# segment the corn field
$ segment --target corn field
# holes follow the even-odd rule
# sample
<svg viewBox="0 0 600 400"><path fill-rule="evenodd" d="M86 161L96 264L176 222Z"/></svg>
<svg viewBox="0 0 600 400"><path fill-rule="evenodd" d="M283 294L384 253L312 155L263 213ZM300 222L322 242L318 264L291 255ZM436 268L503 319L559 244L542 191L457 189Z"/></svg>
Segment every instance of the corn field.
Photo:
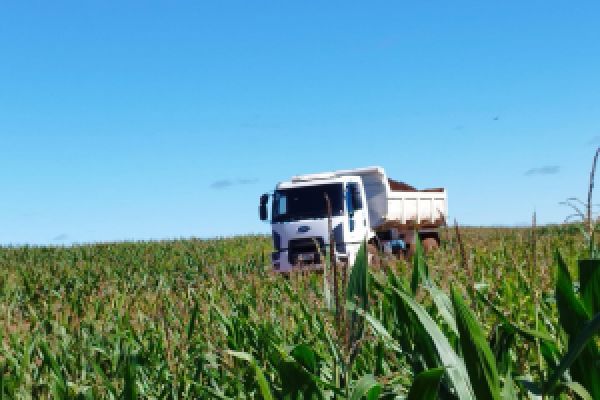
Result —
<svg viewBox="0 0 600 400"><path fill-rule="evenodd" d="M219 240L105 244L64 247L6 247L0 249L0 393L1 399L168 399L191 398L239 399L433 399L600 398L600 313L600 264L577 224L529 229L446 229L440 249L425 255L419 247L411 261L386 260L378 269L369 268L364 248L350 272L340 268L335 286L331 272L278 276L268 271L266 258L270 251L269 237L250 236Z"/></svg>

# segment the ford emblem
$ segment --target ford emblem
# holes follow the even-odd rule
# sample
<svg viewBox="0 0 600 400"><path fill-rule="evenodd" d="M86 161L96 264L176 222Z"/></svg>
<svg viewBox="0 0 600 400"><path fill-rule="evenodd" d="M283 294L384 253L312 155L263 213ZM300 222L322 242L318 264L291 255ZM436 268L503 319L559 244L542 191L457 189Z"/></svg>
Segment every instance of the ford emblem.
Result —
<svg viewBox="0 0 600 400"><path fill-rule="evenodd" d="M310 227L305 225L298 227L297 232L300 233L305 233L309 231L310 229Z"/></svg>

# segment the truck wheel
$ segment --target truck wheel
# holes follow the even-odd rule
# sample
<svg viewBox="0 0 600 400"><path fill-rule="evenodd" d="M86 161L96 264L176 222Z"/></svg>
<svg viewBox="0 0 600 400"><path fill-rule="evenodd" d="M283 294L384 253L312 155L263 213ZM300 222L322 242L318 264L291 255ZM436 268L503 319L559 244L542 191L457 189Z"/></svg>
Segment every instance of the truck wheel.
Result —
<svg viewBox="0 0 600 400"><path fill-rule="evenodd" d="M433 237L428 237L424 239L423 239L422 243L424 251L427 252L433 251L439 247L438 241Z"/></svg>
<svg viewBox="0 0 600 400"><path fill-rule="evenodd" d="M367 246L368 264L373 267L377 268L379 267L381 263L377 248L374 244L370 243Z"/></svg>

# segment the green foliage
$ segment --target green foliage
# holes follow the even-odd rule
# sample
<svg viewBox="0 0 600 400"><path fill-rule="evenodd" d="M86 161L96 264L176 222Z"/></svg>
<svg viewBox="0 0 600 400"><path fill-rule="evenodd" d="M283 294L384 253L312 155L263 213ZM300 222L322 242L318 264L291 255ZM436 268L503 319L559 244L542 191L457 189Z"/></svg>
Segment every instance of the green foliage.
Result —
<svg viewBox="0 0 600 400"><path fill-rule="evenodd" d="M412 312L417 317L414 321L420 329L419 339L429 339L424 342L420 340L415 341L416 349L423 353L431 352L429 343L433 344L439 361L435 366L442 366L446 368L447 374L458 396L461 400L474 399L474 395L465 366L464 362L452 347L447 338L424 308L420 305L408 294L394 288L396 294Z"/></svg>
<svg viewBox="0 0 600 400"><path fill-rule="evenodd" d="M272 400L273 398L269 385L266 379L263 371L254 358L251 354L244 352L240 352L228 350L226 353L234 357L248 362L254 371L255 378L257 383L260 390L259 392L264 400Z"/></svg>
<svg viewBox="0 0 600 400"><path fill-rule="evenodd" d="M592 316L600 312L600 259L582 259L578 261L579 270L580 286L581 297L587 310Z"/></svg>
<svg viewBox="0 0 600 400"><path fill-rule="evenodd" d="M372 375L364 375L356 384L352 393L349 400L360 400L364 398L367 400L374 400L378 399L381 391L381 384L376 381Z"/></svg>
<svg viewBox="0 0 600 400"><path fill-rule="evenodd" d="M572 349L569 361L562 364L557 370L562 375L561 369L568 365L572 379L585 387L594 398L600 398L600 382L598 378L600 374L600 367L597 362L600 358L600 353L595 342L588 337L583 340L579 336L585 329L589 329L588 325L591 315L583 300L576 295L568 268L561 255L557 251L556 258L557 277L556 282L556 299L561 327L566 333L568 337L568 347ZM555 373L555 377L547 384L546 390L550 390L558 378L559 373ZM594 288L589 285L587 289L591 292Z"/></svg>
<svg viewBox="0 0 600 400"><path fill-rule="evenodd" d="M598 310L598 261L580 259L588 245L572 226L540 227L536 233L536 269L532 271L529 229L463 229L461 234L469 269L463 268L458 244L453 232L443 232L440 250L425 255L419 242L411 263L386 259L382 269L369 269L364 246L349 274L345 294L346 310L343 329L336 325L336 310L324 302L325 287L319 275L300 273L285 277L272 274L263 262L270 249L269 239L261 236L239 237L230 239L88 245L68 247L0 247L0 399L185 398L390 399L395 398L424 399L525 398L536 392L563 398L598 398ZM579 266L579 284L570 276Z"/></svg>
<svg viewBox="0 0 600 400"><path fill-rule="evenodd" d="M461 296L456 289L452 288L452 302L454 307L460 339L461 350L476 398L500 399L500 384L496 366L496 361L482 330L474 315L465 304Z"/></svg>
<svg viewBox="0 0 600 400"><path fill-rule="evenodd" d="M590 362L589 381L585 375L582 380L586 383L589 392L595 395L597 392L597 386L595 378L598 378L597 371L597 358L595 363L591 360L579 359L582 352L592 346L594 336L600 332L600 313L598 313L594 319L585 324L582 330L570 343L568 352L563 358L546 384L546 389L551 390L566 370L572 367L575 362ZM577 374L580 371L576 370ZM570 385L570 382L565 383Z"/></svg>
<svg viewBox="0 0 600 400"><path fill-rule="evenodd" d="M346 298L347 302L353 303L362 310L368 311L368 267L366 246L366 242L363 242L359 250L354 264L351 270L346 293ZM348 345L353 347L350 349L352 361L358 349L357 343L362 338L364 326L364 319L354 310L349 310L348 322L349 326L349 338Z"/></svg>
<svg viewBox="0 0 600 400"><path fill-rule="evenodd" d="M411 289L413 294L416 294L417 289L420 282L426 281L429 277L429 272L428 267L426 263L422 245L419 236L417 232L414 233L415 239L415 251L413 257L413 269L411 281Z"/></svg>
<svg viewBox="0 0 600 400"><path fill-rule="evenodd" d="M323 398L322 392L318 385L318 377L320 373L317 356L312 348L305 344L301 344L294 347L288 355L285 351L281 351L282 357L282 361L276 367L281 380L281 393L279 397L293 399L301 397L307 399L319 399Z"/></svg>
<svg viewBox="0 0 600 400"><path fill-rule="evenodd" d="M439 385L444 373L444 368L434 368L420 373L415 377L406 400L434 400L438 398L438 393Z"/></svg>

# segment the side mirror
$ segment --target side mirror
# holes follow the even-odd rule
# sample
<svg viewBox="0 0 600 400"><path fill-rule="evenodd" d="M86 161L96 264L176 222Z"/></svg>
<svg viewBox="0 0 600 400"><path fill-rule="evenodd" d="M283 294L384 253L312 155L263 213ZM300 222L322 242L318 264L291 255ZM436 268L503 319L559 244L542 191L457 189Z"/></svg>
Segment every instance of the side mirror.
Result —
<svg viewBox="0 0 600 400"><path fill-rule="evenodd" d="M268 202L269 196L268 194L264 194L260 196L259 216L261 221L266 221L268 218L267 204Z"/></svg>

